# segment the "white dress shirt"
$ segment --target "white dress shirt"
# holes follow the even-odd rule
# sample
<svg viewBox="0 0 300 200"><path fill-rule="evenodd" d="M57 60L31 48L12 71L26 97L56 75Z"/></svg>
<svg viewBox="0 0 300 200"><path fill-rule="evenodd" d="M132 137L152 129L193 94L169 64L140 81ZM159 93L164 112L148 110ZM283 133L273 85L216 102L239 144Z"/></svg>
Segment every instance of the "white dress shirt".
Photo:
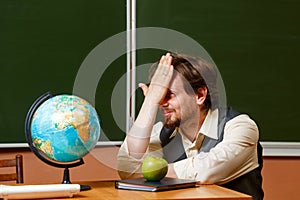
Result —
<svg viewBox="0 0 300 200"><path fill-rule="evenodd" d="M242 114L232 119L225 124L223 140L208 152L199 152L204 135L214 139L218 139L218 110L211 111L210 109L200 129L196 140L192 142L179 132L175 131L171 136L171 138L175 134L181 134L183 145L187 158L174 163L174 169L178 178L187 179L194 179L204 184L207 183L211 183L222 184L230 181L258 167L257 150L257 144L259 136L259 131L254 121L250 119L248 115ZM136 159L130 156L128 151L126 138L119 151L118 158L118 169L121 176L129 177L136 173L140 173L142 162L144 157L151 155L162 157L163 153L159 137L160 132L163 126L163 122L158 122L153 127L150 140L150 144L146 153L142 159Z"/></svg>

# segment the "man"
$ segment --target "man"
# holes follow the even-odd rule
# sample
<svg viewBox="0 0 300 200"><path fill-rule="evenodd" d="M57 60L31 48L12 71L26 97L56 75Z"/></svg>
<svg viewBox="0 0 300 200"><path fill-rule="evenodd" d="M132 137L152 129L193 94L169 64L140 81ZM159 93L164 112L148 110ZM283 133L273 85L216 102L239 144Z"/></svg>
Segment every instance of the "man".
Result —
<svg viewBox="0 0 300 200"><path fill-rule="evenodd" d="M255 123L248 115L239 113L230 108L221 108L218 101L217 74L214 68L203 60L192 56L172 54L168 53L160 58L159 63L154 65L154 70L149 87L144 84L139 84L143 91L145 98L138 116L120 149L118 156L118 169L121 178L131 178L141 176L141 167L144 157L151 155L165 158L169 164L167 176L185 179L194 179L204 184L209 183L219 184L232 189L252 195L253 199L263 199L261 170L262 164L261 148L258 142L259 132ZM164 117L164 124L161 122L155 123L156 115L160 107Z"/></svg>

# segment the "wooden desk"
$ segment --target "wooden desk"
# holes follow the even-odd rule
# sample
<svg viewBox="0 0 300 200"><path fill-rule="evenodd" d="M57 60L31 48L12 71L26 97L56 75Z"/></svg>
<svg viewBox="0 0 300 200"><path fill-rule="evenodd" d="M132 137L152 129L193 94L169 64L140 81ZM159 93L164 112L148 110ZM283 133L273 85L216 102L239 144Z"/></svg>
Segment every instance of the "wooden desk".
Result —
<svg viewBox="0 0 300 200"><path fill-rule="evenodd" d="M87 182L82 184L91 185L92 189L88 191L83 191L76 195L69 200L95 200L99 199L110 200L118 199L123 200L131 200L154 199L189 199L200 199L211 200L215 199L230 200L249 200L253 199L250 196L231 190L215 185L201 185L200 187L175 190L166 191L158 192L149 192L126 190L120 190L114 188L114 181L101 181L97 182Z"/></svg>

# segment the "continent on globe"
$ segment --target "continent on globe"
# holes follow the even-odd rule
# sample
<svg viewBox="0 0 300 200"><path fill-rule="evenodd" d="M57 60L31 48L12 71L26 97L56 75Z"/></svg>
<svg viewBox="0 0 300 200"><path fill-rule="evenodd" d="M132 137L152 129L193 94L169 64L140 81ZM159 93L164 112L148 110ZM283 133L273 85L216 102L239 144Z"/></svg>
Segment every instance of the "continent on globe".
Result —
<svg viewBox="0 0 300 200"><path fill-rule="evenodd" d="M57 107L56 109L57 113L52 114L52 119L58 129L63 129L71 125L72 126L76 129L77 129L79 137L85 142L87 142L90 136L89 114L89 109L85 106L87 103L85 100L76 98L63 98L57 103ZM74 106L69 106L69 105L73 105Z"/></svg>
<svg viewBox="0 0 300 200"><path fill-rule="evenodd" d="M35 138L33 142L36 147L46 154L49 158L54 159L52 152L51 142L49 141L43 141L37 138Z"/></svg>

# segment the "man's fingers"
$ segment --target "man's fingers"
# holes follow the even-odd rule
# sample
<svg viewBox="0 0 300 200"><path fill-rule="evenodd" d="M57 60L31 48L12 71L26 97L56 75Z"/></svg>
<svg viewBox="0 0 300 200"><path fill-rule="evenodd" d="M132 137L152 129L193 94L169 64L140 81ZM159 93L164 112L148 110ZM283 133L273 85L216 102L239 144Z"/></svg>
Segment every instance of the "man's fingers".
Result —
<svg viewBox="0 0 300 200"><path fill-rule="evenodd" d="M172 58L170 54L171 53L167 53L167 54L162 56L160 60L160 64L165 65L170 65L172 60Z"/></svg>
<svg viewBox="0 0 300 200"><path fill-rule="evenodd" d="M167 88L172 77L173 73L173 66L171 65L172 61L172 57L170 53L166 53L168 54L162 56L159 63L155 73L153 77L152 76L151 84L159 85L160 86L164 88Z"/></svg>

